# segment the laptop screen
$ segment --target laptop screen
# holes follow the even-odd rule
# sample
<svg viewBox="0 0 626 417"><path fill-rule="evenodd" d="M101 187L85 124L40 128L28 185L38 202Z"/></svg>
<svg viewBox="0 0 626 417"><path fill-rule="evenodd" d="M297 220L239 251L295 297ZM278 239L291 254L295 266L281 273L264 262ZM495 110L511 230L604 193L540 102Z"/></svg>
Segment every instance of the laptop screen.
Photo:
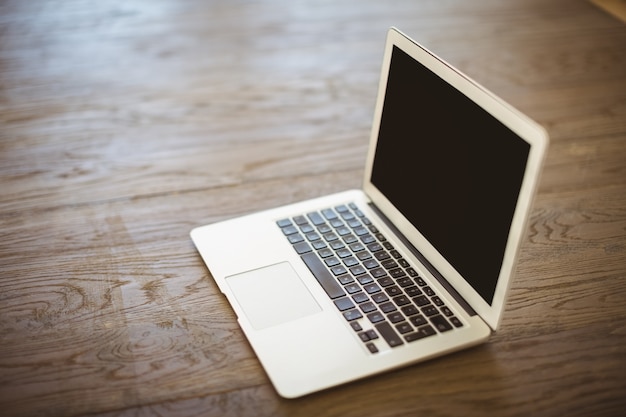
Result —
<svg viewBox="0 0 626 417"><path fill-rule="evenodd" d="M371 176L371 181L432 245L467 281L488 304L492 304L497 281L502 265L507 241L530 150L529 144L475 103L394 45Z"/></svg>

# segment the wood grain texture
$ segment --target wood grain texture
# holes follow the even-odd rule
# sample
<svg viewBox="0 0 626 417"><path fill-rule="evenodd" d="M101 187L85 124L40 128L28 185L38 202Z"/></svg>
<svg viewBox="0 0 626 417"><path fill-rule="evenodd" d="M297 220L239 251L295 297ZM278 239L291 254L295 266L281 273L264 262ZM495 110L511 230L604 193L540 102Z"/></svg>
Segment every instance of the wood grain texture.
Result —
<svg viewBox="0 0 626 417"><path fill-rule="evenodd" d="M432 0L385 2L365 0L283 2L139 0L96 2L77 0L0 1L0 414L8 416L410 416L491 415L514 416L619 416L626 407L626 283L626 49L626 26L585 0L480 1ZM194 248L188 233L195 226L360 185L387 27L398 27L548 128L551 143L501 329L482 346L292 401L277 396L236 322L236 318Z"/></svg>

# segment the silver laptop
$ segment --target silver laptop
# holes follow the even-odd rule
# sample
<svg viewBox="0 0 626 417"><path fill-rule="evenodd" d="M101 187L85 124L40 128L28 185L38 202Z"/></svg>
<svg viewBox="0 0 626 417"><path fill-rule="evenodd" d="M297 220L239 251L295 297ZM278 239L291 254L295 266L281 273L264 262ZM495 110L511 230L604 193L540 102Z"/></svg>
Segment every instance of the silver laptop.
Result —
<svg viewBox="0 0 626 417"><path fill-rule="evenodd" d="M280 396L293 398L485 342L500 322L520 243L525 235L525 225L548 140L545 130L393 27L388 32L366 166L363 187L195 228L190 235L215 281L237 315L238 322Z"/></svg>

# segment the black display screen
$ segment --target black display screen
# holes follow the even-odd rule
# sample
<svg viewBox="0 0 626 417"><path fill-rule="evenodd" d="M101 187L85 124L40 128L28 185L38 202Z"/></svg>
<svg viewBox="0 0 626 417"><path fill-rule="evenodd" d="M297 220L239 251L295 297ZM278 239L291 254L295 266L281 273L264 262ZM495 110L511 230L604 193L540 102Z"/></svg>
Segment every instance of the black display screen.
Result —
<svg viewBox="0 0 626 417"><path fill-rule="evenodd" d="M394 46L372 173L372 182L469 283L488 303L492 303L516 204L531 146L507 127L471 100L400 49Z"/></svg>

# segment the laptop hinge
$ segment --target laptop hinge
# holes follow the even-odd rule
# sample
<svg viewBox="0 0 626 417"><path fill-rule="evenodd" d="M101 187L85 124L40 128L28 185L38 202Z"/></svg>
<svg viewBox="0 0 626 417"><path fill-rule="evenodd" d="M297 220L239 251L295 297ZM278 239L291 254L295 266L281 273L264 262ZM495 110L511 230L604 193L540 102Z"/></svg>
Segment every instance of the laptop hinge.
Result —
<svg viewBox="0 0 626 417"><path fill-rule="evenodd" d="M375 205L375 204L371 202L367 204L370 206L392 231L421 263L425 266L432 275L446 290L455 300L470 316L474 316L477 314L471 306L466 301L443 276L414 246L411 242L408 241L404 236L387 217Z"/></svg>

